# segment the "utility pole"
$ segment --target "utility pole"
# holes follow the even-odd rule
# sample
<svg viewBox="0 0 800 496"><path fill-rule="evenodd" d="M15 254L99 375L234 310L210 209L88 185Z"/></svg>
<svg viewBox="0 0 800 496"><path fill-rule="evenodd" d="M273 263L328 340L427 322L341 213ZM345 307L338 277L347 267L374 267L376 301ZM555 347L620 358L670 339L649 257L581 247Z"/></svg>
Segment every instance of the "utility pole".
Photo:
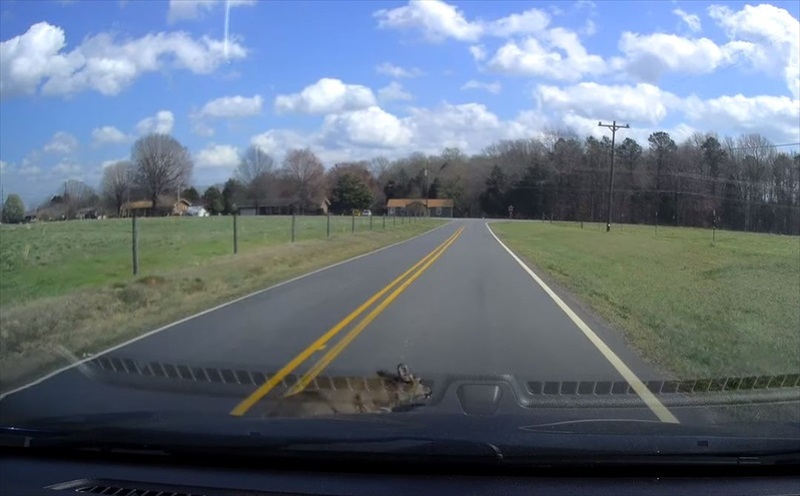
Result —
<svg viewBox="0 0 800 496"><path fill-rule="evenodd" d="M604 124L600 121L598 125L601 127L607 127L612 130L611 151L611 159L608 196L607 217L607 221L606 232L610 232L612 217L613 183L614 179L614 169L615 147L615 135L617 130L622 128L626 129L630 127L628 124L622 125L618 125L615 120L610 124Z"/></svg>
<svg viewBox="0 0 800 496"><path fill-rule="evenodd" d="M424 170L425 184L425 205L426 217L429 216L429 197L428 174L428 167L427 164Z"/></svg>
<svg viewBox="0 0 800 496"><path fill-rule="evenodd" d="M429 158L424 169L425 185L425 204L426 216L430 216L429 201L429 187L430 187L428 179L428 169L430 164L430 160ZM437 174L443 170L450 162L446 161L440 166L439 166ZM438 197L438 189L437 191L437 199Z"/></svg>

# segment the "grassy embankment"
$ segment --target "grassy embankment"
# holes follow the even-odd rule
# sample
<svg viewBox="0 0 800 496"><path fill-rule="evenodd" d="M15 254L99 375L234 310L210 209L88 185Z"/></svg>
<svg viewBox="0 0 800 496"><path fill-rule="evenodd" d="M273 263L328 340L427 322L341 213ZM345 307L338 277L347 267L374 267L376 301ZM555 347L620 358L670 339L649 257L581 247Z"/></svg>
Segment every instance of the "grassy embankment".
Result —
<svg viewBox="0 0 800 496"><path fill-rule="evenodd" d="M100 350L157 327L231 299L330 264L408 238L440 225L442 221L422 219L412 223L387 218L385 231L382 217L373 217L373 231L369 231L369 218L356 218L355 234L351 234L351 217L331 217L331 239L327 238L325 217L296 217L296 243L290 243L291 217L239 217L238 222L239 253L233 256L233 233L231 217L139 219L140 275L132 277L130 220L79 221L0 227L0 389L4 390L64 364L64 359L53 350L60 345L79 356Z"/></svg>
<svg viewBox="0 0 800 496"><path fill-rule="evenodd" d="M492 229L508 246L542 273L573 293L624 334L627 340L646 357L683 378L799 373L800 369L800 238L775 235L719 231L712 246L711 230L667 227L660 227L657 234L652 226L614 226L608 234L602 225L559 223L492 223Z"/></svg>

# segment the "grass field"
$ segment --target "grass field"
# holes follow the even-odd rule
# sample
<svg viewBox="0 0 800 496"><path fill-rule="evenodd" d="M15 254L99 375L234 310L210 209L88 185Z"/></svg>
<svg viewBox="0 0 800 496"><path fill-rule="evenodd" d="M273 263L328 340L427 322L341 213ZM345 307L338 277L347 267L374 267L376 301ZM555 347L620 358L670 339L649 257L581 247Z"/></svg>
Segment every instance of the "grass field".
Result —
<svg viewBox="0 0 800 496"><path fill-rule="evenodd" d="M683 378L797 373L800 368L800 237L718 231L713 246L710 230L683 228L659 228L657 234L652 226L614 226L608 234L601 225L562 223L519 222L492 224L492 229L513 250L541 272L572 292L623 333L630 343L648 358Z"/></svg>
<svg viewBox="0 0 800 496"><path fill-rule="evenodd" d="M223 302L325 266L414 236L442 224L441 220L423 219L393 226L390 218L384 231L381 216L373 219L373 231L369 232L369 218L356 218L356 232L351 234L351 218L332 218L332 237L327 239L325 217L297 218L297 243L290 243L290 218L239 218L239 254L232 255L232 218L176 219L141 219L141 274L134 278L130 271L130 221L81 221L23 226L2 226L0 237L2 300L0 326L0 390L6 390L67 363L57 350L61 346L77 356L98 351L142 333Z"/></svg>
<svg viewBox="0 0 800 496"><path fill-rule="evenodd" d="M101 220L45 223L0 226L0 307L16 302L68 293L78 288L92 287L128 279L132 276L131 223L129 219ZM233 253L233 217L138 218L140 270L144 274L158 274L166 270L203 265L215 257ZM291 235L291 217L241 216L237 222L239 253L289 242ZM297 216L295 231L297 241L325 239L327 235L326 216ZM352 217L331 216L331 236L351 235ZM356 217L356 232L369 231L369 217ZM373 230L383 230L383 217L373 217ZM387 229L401 228L400 220L387 218Z"/></svg>

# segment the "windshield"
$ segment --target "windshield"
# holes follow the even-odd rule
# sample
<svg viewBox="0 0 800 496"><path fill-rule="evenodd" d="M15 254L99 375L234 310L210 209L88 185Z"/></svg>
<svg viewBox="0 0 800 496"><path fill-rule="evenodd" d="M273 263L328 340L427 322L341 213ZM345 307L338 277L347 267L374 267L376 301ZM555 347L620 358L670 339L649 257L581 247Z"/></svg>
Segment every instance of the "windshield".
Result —
<svg viewBox="0 0 800 496"><path fill-rule="evenodd" d="M186 429L211 434L263 429L264 438L292 431L295 439L369 434L372 440L392 437L376 426L405 425L417 438L486 443L498 451L534 446L541 452L698 453L749 453L800 436L800 8L796 2L515 2L438 0L377 2L214 0L126 1L1 2L0 9L0 175L2 214L0 240L0 427L58 426L66 431L123 427L142 433ZM623 442L629 434L651 436L641 443ZM708 438L746 440L725 447Z"/></svg>

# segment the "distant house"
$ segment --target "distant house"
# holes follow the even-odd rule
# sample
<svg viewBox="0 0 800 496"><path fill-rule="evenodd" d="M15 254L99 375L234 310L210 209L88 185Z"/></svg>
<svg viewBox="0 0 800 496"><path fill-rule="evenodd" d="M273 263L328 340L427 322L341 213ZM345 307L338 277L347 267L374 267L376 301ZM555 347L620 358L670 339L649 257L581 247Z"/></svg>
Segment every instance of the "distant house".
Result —
<svg viewBox="0 0 800 496"><path fill-rule="evenodd" d="M38 220L38 212L36 211L29 211L24 214L24 222L27 223L37 222Z"/></svg>
<svg viewBox="0 0 800 496"><path fill-rule="evenodd" d="M387 211L389 216L401 216L422 215L426 215L426 206L428 216L433 217L446 217L448 218L453 216L454 201L451 199L390 199L387 203Z"/></svg>
<svg viewBox="0 0 800 496"><path fill-rule="evenodd" d="M157 203L155 210L155 216L178 215L185 215L192 203L185 199L174 201L165 198L161 198ZM153 203L149 200L138 200L140 201L127 202L122 205L120 212L120 217L130 217L134 215L138 217L153 216Z"/></svg>
<svg viewBox="0 0 800 496"><path fill-rule="evenodd" d="M83 220L84 219L102 219L106 217L101 211L96 208L92 207L80 209L76 212L75 218Z"/></svg>
<svg viewBox="0 0 800 496"><path fill-rule="evenodd" d="M202 206L191 206L187 208L185 215L189 216L202 217L209 217L209 212Z"/></svg>
<svg viewBox="0 0 800 496"><path fill-rule="evenodd" d="M66 206L62 203L51 203L50 205L38 208L35 212L35 218L39 221L45 221L66 220L68 211Z"/></svg>
<svg viewBox="0 0 800 496"><path fill-rule="evenodd" d="M258 206L251 204L239 206L238 211L239 215L290 215L299 211L299 203L296 199L290 198L279 198L277 199L269 199L259 202ZM321 200L314 203L315 208L305 211L304 214L315 215L325 215L329 212L330 202L326 197Z"/></svg>
<svg viewBox="0 0 800 496"><path fill-rule="evenodd" d="M185 199L180 199L172 205L172 215L185 215L189 207L191 207L191 202Z"/></svg>

